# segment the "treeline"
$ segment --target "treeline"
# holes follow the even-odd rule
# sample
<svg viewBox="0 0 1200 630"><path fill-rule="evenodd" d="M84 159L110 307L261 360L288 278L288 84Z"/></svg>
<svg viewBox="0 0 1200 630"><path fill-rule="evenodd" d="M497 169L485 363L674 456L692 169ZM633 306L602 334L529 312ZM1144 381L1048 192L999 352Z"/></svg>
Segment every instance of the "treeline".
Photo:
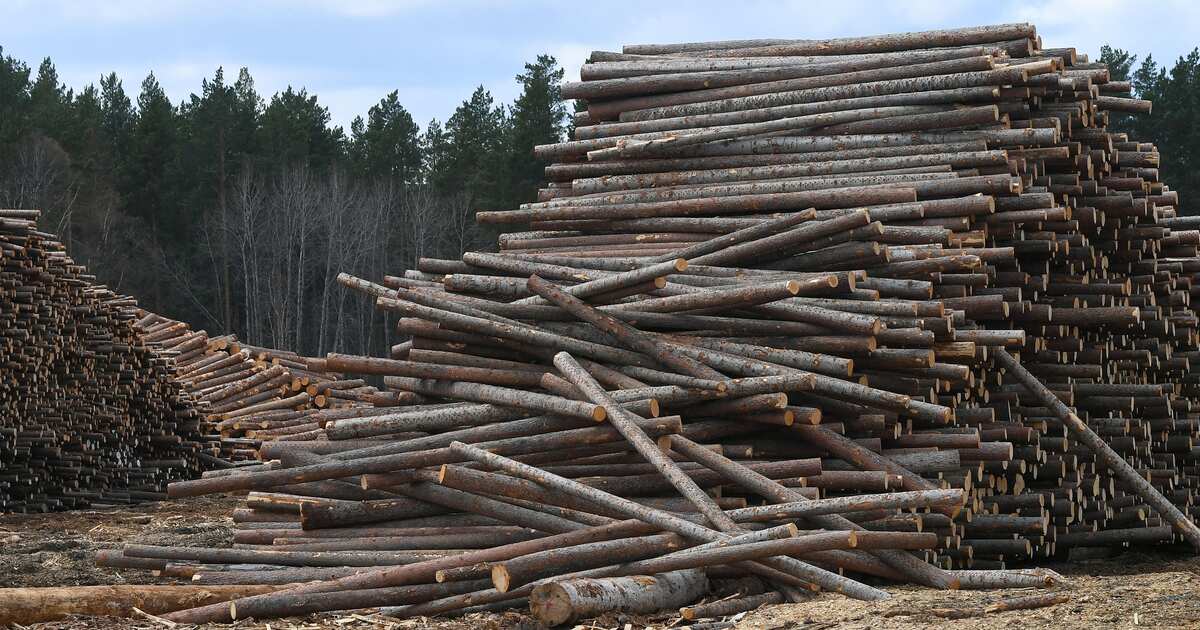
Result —
<svg viewBox="0 0 1200 630"><path fill-rule="evenodd" d="M343 271L370 278L412 267L420 256L454 257L470 248L490 248L494 239L478 231L472 216L478 208L510 208L535 198L544 165L532 158L532 146L562 139L568 114L558 88L564 74L552 56L540 56L516 77L522 91L512 104L497 104L481 86L442 123L434 119L422 130L392 91L346 129L331 125L329 110L304 89L289 88L264 100L244 67L232 81L219 69L182 103L172 103L152 73L133 97L114 73L76 91L62 84L49 58L35 70L0 50L0 207L42 208L44 229L59 232L73 256L116 290L136 296L145 307L215 333L234 332L247 342L318 354L333 351L377 353L392 342L389 327L364 299L341 289L333 279Z"/></svg>
<svg viewBox="0 0 1200 630"><path fill-rule="evenodd" d="M1190 215L1194 203L1200 201L1200 49L1194 49L1187 55L1178 58L1170 68L1160 64L1149 54L1138 64L1138 56L1122 49L1102 46L1100 61L1109 65L1111 79L1131 81L1135 96L1153 101L1152 116L1120 116L1113 127L1130 133L1135 140L1155 143L1163 156L1159 178L1179 193L1182 213Z"/></svg>

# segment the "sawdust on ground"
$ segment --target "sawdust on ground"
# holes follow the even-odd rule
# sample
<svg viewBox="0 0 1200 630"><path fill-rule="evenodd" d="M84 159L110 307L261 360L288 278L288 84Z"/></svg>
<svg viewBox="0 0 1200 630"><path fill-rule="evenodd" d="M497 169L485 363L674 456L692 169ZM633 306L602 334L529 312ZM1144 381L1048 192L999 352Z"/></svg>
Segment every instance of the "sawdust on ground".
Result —
<svg viewBox="0 0 1200 630"><path fill-rule="evenodd" d="M895 596L886 602L866 603L824 593L807 602L766 607L736 618L738 630L843 630L941 628L960 630L994 629L1009 625L1030 628L1200 628L1200 560L1183 547L1131 551L1111 559L1050 566L1071 580L1062 590L1070 596L1069 602L1040 610L1006 612L953 620L934 616L933 609L982 608L1000 599L1026 593L1015 591L974 591L944 592L912 587L886 587ZM147 571L95 567L92 557L97 549L120 547L124 543L189 546L229 546L234 526L229 516L237 503L236 497L188 499L122 508L33 515L0 515L0 587L165 583ZM262 623L247 620L230 626L214 625L203 628L349 630L372 628L456 630L536 629L540 626L521 610L500 614L478 614L463 618L395 620L369 614L327 614ZM164 629L163 623L148 619L137 620L81 617L29 626L41 630L144 628ZM676 617L648 618L609 616L579 628L602 629L687 627Z"/></svg>

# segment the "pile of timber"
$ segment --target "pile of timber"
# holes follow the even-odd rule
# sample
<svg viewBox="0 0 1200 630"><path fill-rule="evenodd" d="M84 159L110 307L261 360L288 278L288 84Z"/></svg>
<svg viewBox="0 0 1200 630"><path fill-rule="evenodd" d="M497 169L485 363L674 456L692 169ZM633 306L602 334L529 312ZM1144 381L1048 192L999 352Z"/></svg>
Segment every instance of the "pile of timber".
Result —
<svg viewBox="0 0 1200 630"><path fill-rule="evenodd" d="M186 623L373 607L404 618L527 605L545 622L557 623L614 609L636 612L679 606L730 579L756 579L734 603L684 608L689 619L723 615L766 602L797 601L816 588L872 601L889 597L879 584L907 582L938 588L1044 586L1053 576L1013 567L1073 550L1200 539L1195 525L1197 384L1200 338L1190 299L1199 268L1200 220L1180 216L1177 195L1158 179L1156 148L1107 129L1111 113L1149 112L1151 106L1073 49L1044 49L1030 24L847 39L746 41L627 47L623 53L596 52L563 94L587 101L571 140L536 148L551 163L541 200L514 210L479 212L481 223L531 229L501 236L499 253L467 253L459 260L422 260L417 269L375 282L343 275L339 282L374 297L410 338L387 359L335 355L307 362L310 370L381 376L389 390L426 399L405 409L323 421L327 441L263 443L259 466L170 486L173 497L249 490L232 550L130 546L100 560L112 566L142 566L205 583L317 582L167 616Z"/></svg>
<svg viewBox="0 0 1200 630"><path fill-rule="evenodd" d="M145 340L164 356L170 358L176 380L195 400L204 417L206 444L214 453L201 455L210 468L220 469L253 462L263 440L315 440L326 439L319 420L363 413L362 407L400 405L415 399L410 395L381 392L361 378L345 379L340 374L308 370L306 358L294 352L251 345L240 341L233 334L210 338L205 330L194 331L185 323L143 310L136 323Z"/></svg>
<svg viewBox="0 0 1200 630"><path fill-rule="evenodd" d="M40 512L103 505L116 505L163 498L167 482L193 477L198 471L200 418L187 395L172 380L168 362L147 346L135 327L137 304L132 298L115 294L74 262L54 235L38 231L36 210L0 210L0 512Z"/></svg>

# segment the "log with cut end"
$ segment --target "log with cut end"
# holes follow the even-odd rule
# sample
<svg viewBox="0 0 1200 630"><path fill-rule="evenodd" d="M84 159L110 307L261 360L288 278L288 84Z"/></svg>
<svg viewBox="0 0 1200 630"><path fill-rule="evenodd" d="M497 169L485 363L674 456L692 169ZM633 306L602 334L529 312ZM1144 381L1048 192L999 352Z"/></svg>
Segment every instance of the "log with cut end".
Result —
<svg viewBox="0 0 1200 630"><path fill-rule="evenodd" d="M678 608L698 599L707 589L708 579L701 570L684 570L649 576L637 576L595 579L580 578L549 582L536 587L530 597L530 609L535 618L549 626L564 624L574 619L587 618L614 611L638 614Z"/></svg>

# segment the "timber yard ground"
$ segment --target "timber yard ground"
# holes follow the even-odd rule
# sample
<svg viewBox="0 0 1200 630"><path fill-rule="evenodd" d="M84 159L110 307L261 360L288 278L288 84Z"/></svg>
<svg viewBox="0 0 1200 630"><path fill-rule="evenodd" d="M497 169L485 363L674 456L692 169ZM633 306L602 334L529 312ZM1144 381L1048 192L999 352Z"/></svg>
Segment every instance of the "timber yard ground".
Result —
<svg viewBox="0 0 1200 630"><path fill-rule="evenodd" d="M1107 560L1048 565L1069 578L1070 602L1047 609L1004 613L962 620L943 620L926 612L932 609L984 606L1002 597L999 592L971 591L949 593L908 586L887 587L896 597L883 603L864 603L825 593L809 603L766 607L741 617L737 629L794 630L952 627L956 630L995 628L1011 623L1025 628L1200 628L1200 560L1183 547L1131 551ZM94 550L129 543L192 546L228 546L233 524L229 516L238 502L235 497L180 500L112 510L96 510L40 515L0 515L0 587L141 583L165 583L146 571L99 568L91 561ZM351 630L370 628L457 630L516 628L535 630L540 625L520 612L444 620L434 619L393 620L368 614L329 614L266 622L243 621L233 626L213 625L204 628L338 629ZM150 620L81 617L29 626L40 630L76 628L165 628L163 624ZM583 628L667 628L681 624L677 617L662 616L651 618L606 618ZM1021 594L1006 590L1004 596Z"/></svg>

